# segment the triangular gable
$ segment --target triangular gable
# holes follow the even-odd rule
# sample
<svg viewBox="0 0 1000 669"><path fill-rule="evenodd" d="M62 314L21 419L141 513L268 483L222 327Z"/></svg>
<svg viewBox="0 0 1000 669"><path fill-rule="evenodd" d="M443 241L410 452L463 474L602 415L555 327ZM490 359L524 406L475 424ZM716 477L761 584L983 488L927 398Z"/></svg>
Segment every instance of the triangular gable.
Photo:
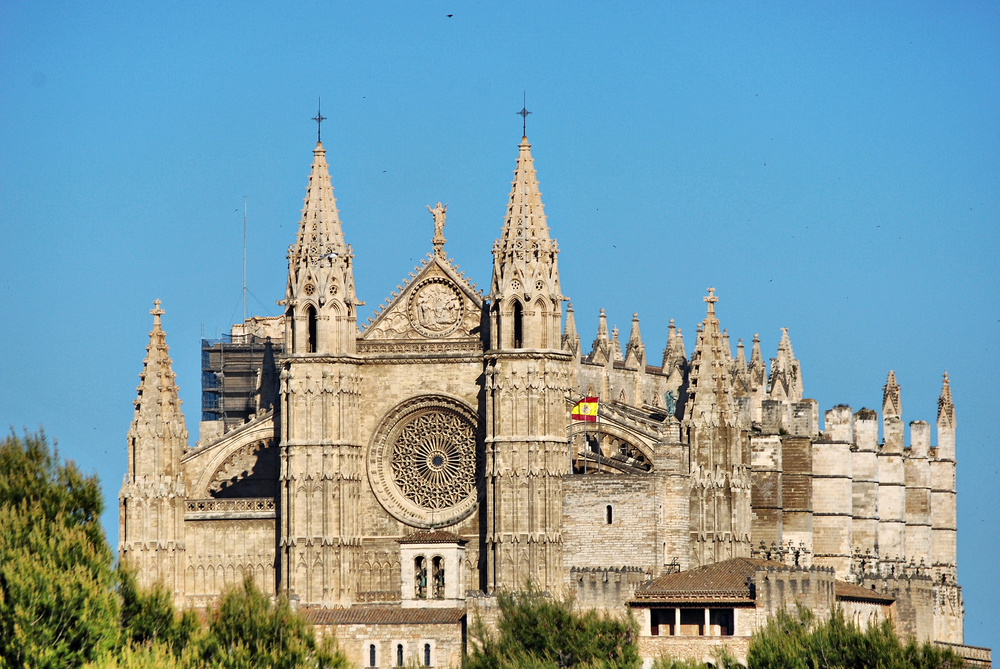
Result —
<svg viewBox="0 0 1000 669"><path fill-rule="evenodd" d="M360 337L362 341L383 340L450 339L478 338L483 304L482 297L449 260L438 254L430 254L419 270L366 326Z"/></svg>

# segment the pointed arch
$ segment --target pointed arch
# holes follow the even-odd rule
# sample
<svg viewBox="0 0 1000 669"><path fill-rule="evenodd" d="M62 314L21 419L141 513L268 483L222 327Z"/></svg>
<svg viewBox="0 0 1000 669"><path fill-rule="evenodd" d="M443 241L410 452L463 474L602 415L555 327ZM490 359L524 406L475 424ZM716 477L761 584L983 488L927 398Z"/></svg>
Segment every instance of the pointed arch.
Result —
<svg viewBox="0 0 1000 669"><path fill-rule="evenodd" d="M511 334L512 336L511 347L517 349L522 348L524 343L524 319L523 308L520 300L514 300L511 312Z"/></svg>
<svg viewBox="0 0 1000 669"><path fill-rule="evenodd" d="M317 312L314 306L310 304L306 309L306 353L316 353L318 349L318 319Z"/></svg>

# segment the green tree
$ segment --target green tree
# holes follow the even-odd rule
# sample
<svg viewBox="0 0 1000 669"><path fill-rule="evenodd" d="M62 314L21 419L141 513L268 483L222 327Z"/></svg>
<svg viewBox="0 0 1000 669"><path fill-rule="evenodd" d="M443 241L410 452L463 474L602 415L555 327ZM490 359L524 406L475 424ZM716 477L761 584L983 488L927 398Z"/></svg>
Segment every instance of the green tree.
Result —
<svg viewBox="0 0 1000 669"><path fill-rule="evenodd" d="M224 593L218 607L210 614L207 632L196 641L198 657L208 666L229 669L271 668L276 669L299 669L314 668L339 669L349 667L347 659L337 648L334 639L328 638L319 643L312 628L302 617L292 610L284 597L274 602L254 587L248 578L242 585L228 590Z"/></svg>
<svg viewBox="0 0 1000 669"><path fill-rule="evenodd" d="M13 433L0 443L0 667L77 667L118 643L118 604L113 590L112 557L99 522L103 502L97 478L83 476L72 462L64 463L49 449L44 433L26 433L22 439Z"/></svg>
<svg viewBox="0 0 1000 669"><path fill-rule="evenodd" d="M119 564L117 571L120 612L121 640L124 645L144 646L161 645L178 657L192 639L199 626L197 615L190 610L178 615L169 592L159 583L147 592L139 587L133 569L125 564Z"/></svg>
<svg viewBox="0 0 1000 669"><path fill-rule="evenodd" d="M827 619L819 620L808 609L800 608L796 614L781 611L751 638L748 654L748 666L753 669L865 669L869 667L884 669L958 669L964 665L961 659L950 650L938 647L928 642L920 644L911 639L905 646L896 635L889 620L863 629L846 619L841 609L837 607Z"/></svg>
<svg viewBox="0 0 1000 669"><path fill-rule="evenodd" d="M549 598L533 590L516 594L502 594L497 597L500 613L497 637L487 635L481 620L476 620L474 632L478 644L469 657L466 666L470 669L506 669L516 667L544 669L560 667L588 667L604 669L631 669L639 666L640 661L635 640L637 630L633 621L607 617L590 610L581 614L574 612L571 601Z"/></svg>

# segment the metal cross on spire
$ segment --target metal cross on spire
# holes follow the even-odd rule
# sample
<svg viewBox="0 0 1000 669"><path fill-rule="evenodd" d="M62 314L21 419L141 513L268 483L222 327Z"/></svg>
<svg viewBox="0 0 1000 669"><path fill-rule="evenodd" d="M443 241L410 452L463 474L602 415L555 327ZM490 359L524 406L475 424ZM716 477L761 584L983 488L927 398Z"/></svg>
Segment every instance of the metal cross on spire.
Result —
<svg viewBox="0 0 1000 669"><path fill-rule="evenodd" d="M526 110L526 93L524 93L522 110L516 113L522 116L522 136L526 136L526 116L533 112Z"/></svg>
<svg viewBox="0 0 1000 669"><path fill-rule="evenodd" d="M322 99L318 98L318 111L317 116L312 118L312 120L316 121L318 126L317 131L317 140L319 144L321 141L321 123L328 118L321 115L321 100Z"/></svg>

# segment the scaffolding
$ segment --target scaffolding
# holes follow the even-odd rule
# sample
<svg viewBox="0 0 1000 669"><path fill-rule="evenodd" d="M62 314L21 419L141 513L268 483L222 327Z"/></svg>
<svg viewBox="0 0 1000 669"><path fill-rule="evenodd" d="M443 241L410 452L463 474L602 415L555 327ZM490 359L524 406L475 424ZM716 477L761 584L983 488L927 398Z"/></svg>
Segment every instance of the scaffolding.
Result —
<svg viewBox="0 0 1000 669"><path fill-rule="evenodd" d="M242 324L234 325L231 332L219 338L201 340L202 362L202 422L221 422L222 434L246 422L259 412L273 407L277 392L277 369L275 360L284 352L283 337L277 335L278 327L249 327L255 319L250 319Z"/></svg>

